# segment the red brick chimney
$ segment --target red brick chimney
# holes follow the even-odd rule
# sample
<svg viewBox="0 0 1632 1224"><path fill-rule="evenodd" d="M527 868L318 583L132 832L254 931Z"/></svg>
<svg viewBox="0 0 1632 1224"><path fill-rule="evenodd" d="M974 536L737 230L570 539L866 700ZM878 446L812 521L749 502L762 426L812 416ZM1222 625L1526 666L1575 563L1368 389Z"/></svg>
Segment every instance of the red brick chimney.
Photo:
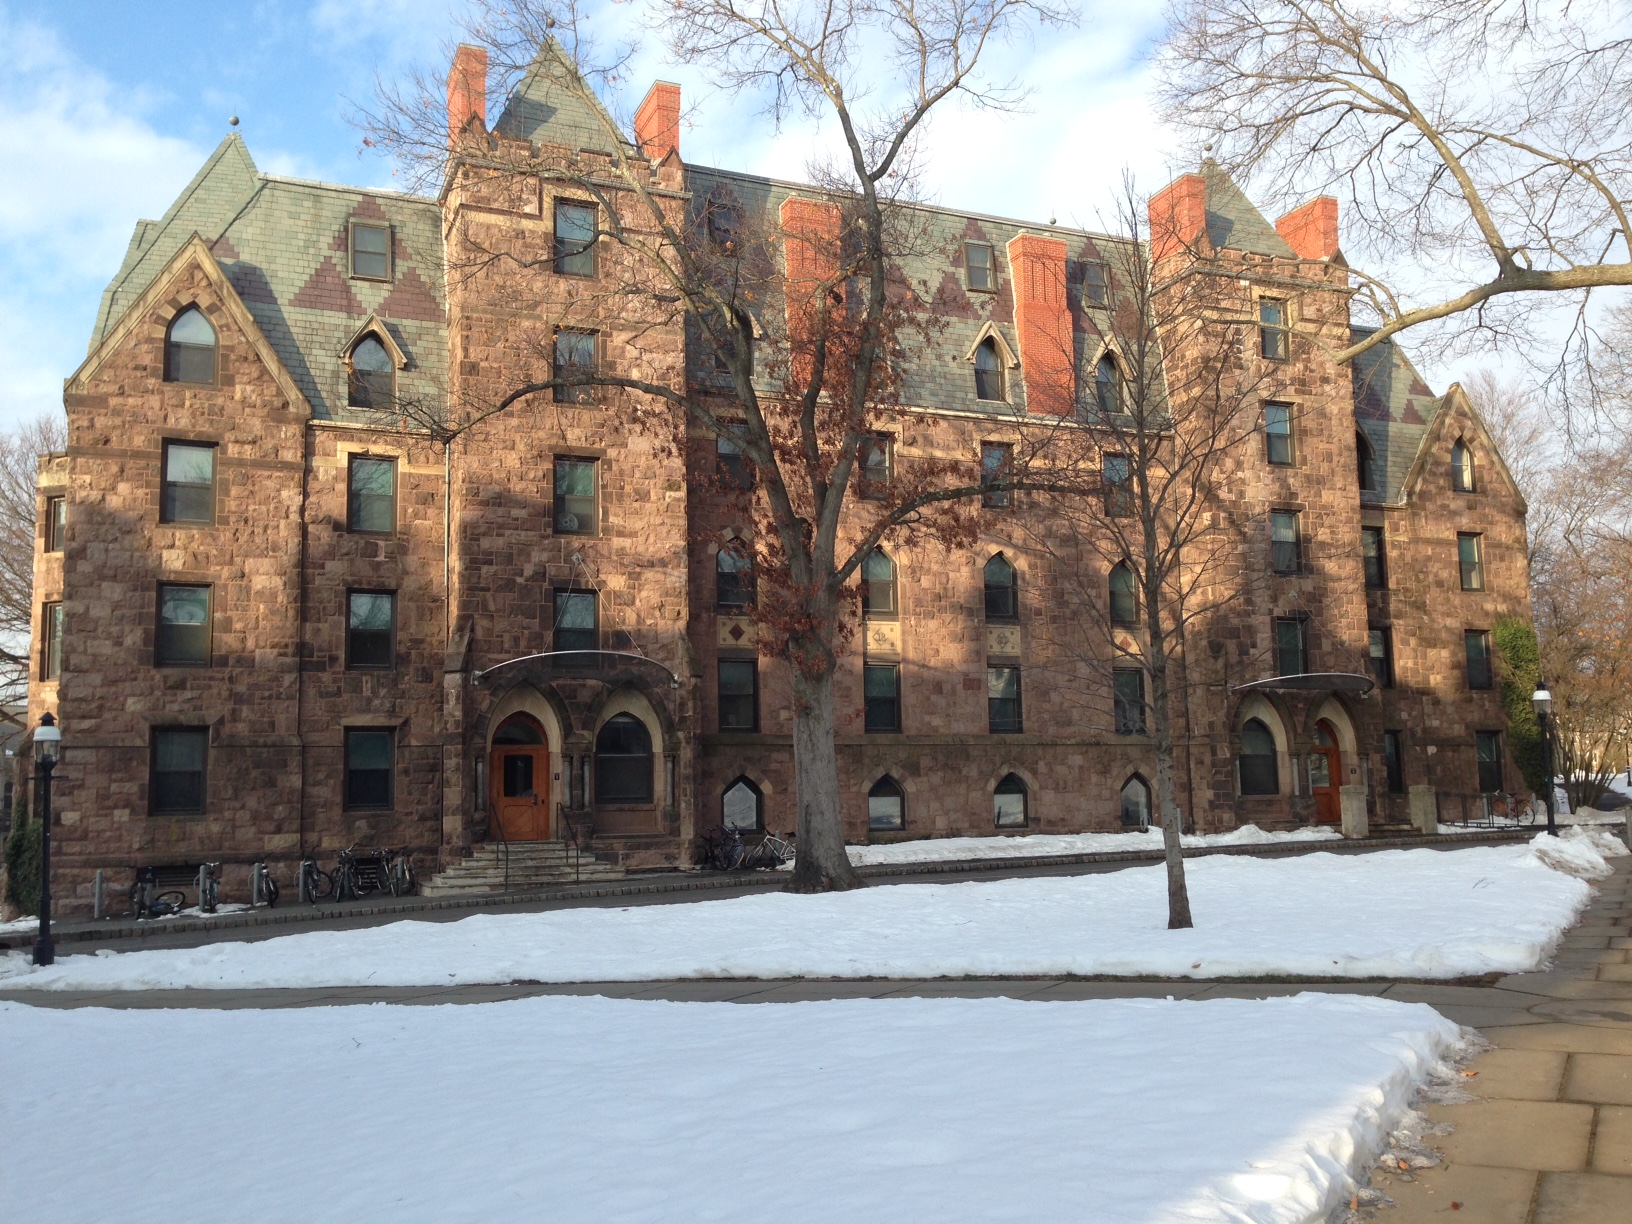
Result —
<svg viewBox="0 0 1632 1224"><path fill-rule="evenodd" d="M1015 325L1018 336L1028 412L1070 416L1075 406L1075 381L1073 375L1074 336L1065 290L1067 247L1063 240L1023 232L1007 244L1015 300Z"/></svg>
<svg viewBox="0 0 1632 1224"><path fill-rule="evenodd" d="M1338 201L1331 196L1321 196L1280 218L1276 223L1276 230L1302 260L1328 260L1338 252Z"/></svg>
<svg viewBox="0 0 1632 1224"><path fill-rule="evenodd" d="M450 143L456 142L472 119L479 121L485 135L486 93L487 85L488 57L486 49L461 43L457 48L448 79L448 122Z"/></svg>
<svg viewBox="0 0 1632 1224"><path fill-rule="evenodd" d="M669 82L659 81L654 83L634 115L634 127L637 140L644 154L654 162L660 162L672 151L679 152L679 123L681 104L681 86Z"/></svg>
<svg viewBox="0 0 1632 1224"><path fill-rule="evenodd" d="M833 279L839 268L839 246L842 223L841 209L831 203L790 196L779 207L779 223L783 234L785 267L784 299L789 338L792 372L797 387L807 385L813 370L812 348L822 303L820 297L822 287Z"/></svg>
<svg viewBox="0 0 1632 1224"><path fill-rule="evenodd" d="M1205 240L1206 228L1206 182L1200 174L1188 174L1179 178L1151 198L1148 207L1152 259L1158 261L1169 256L1199 249Z"/></svg>

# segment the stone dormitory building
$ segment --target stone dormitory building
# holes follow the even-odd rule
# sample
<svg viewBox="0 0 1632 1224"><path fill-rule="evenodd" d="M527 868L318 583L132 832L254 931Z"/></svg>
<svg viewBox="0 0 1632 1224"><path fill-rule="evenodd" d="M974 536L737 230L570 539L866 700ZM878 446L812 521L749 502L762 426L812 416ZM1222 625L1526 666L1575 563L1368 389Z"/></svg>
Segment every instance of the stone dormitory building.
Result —
<svg viewBox="0 0 1632 1224"><path fill-rule="evenodd" d="M102 300L85 362L65 383L68 450L41 458L30 725L54 712L66 744L56 787L56 896L70 910L88 909L94 873L222 860L229 892L257 859L287 882L297 859L359 844L410 847L424 876L477 859L497 842L572 843L621 870L689 867L699 837L720 823L781 831L794 825L787 664L756 646L749 574L753 521L729 504L731 448L694 429L667 448L617 410L624 394L529 397L448 446L371 408L382 403L490 403L519 377L518 329L555 326L550 306L617 272L611 243L554 245L597 228L597 206L541 177L497 202L448 186L439 199L262 174L237 133L224 140L160 221L141 220ZM1259 333L1244 361L1276 364L1278 393L1219 491L1240 531L1238 565L1265 579L1189 635L1177 710L1180 806L1202 830L1331 822L1351 833L1461 818L1488 792L1523 786L1507 752L1489 631L1503 615L1529 616L1522 498L1461 390L1436 396L1392 343L1342 367L1326 356L1351 328L1335 201L1323 197L1271 225L1211 163L1169 185L1151 207L1193 222L1202 257L1226 269ZM868 566L873 624L852 638L835 683L848 840L1118 829L1150 820L1154 766L1137 669L1067 694L1049 668L1047 561L1026 548L1026 494L988 497L975 546L890 542ZM924 206L928 243L903 274L937 327L911 360L877 466L887 475L927 456L996 465L1031 413L1027 389L1060 362L1047 337L1073 334L1079 351L1103 351L1114 236ZM463 139L592 161L607 140L587 106L526 81L490 121L480 52L460 49L448 120ZM684 162L677 86L656 84L635 118L653 184L688 206L725 194L772 225L816 189ZM482 279L448 276L444 243L463 225L539 253L535 305L484 298ZM666 377L718 377L697 345L673 329ZM617 366L625 350L612 328L580 356ZM1110 572L1095 579L1113 615L1126 595Z"/></svg>

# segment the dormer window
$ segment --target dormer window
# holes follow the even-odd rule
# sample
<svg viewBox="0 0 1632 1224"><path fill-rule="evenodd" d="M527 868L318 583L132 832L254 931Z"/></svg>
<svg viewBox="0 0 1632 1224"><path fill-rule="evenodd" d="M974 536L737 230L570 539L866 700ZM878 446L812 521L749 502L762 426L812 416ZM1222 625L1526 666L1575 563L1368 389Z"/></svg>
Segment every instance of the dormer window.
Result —
<svg viewBox="0 0 1632 1224"><path fill-rule="evenodd" d="M350 226L350 252L351 274L355 278L386 281L391 279L391 232L389 226L354 222Z"/></svg>
<svg viewBox="0 0 1632 1224"><path fill-rule="evenodd" d="M982 401L1001 402L1005 400L1004 375L1001 361L994 338L989 337L977 346L974 356L975 382L977 399Z"/></svg>
<svg viewBox="0 0 1632 1224"><path fill-rule="evenodd" d="M1458 439L1451 451L1451 481L1453 491L1460 493L1475 493L1476 487L1473 454L1471 449L1464 440Z"/></svg>
<svg viewBox="0 0 1632 1224"><path fill-rule="evenodd" d="M967 288L972 291L983 292L995 292L994 254L992 246L988 243L966 242L964 248L966 279Z"/></svg>
<svg viewBox="0 0 1632 1224"><path fill-rule="evenodd" d="M188 307L175 317L167 333L164 380L168 382L214 384L216 380L217 333L198 307Z"/></svg>
<svg viewBox="0 0 1632 1224"><path fill-rule="evenodd" d="M391 357L377 335L367 334L352 349L349 360L348 393L348 407L368 409L389 408L395 399L394 388L395 367Z"/></svg>

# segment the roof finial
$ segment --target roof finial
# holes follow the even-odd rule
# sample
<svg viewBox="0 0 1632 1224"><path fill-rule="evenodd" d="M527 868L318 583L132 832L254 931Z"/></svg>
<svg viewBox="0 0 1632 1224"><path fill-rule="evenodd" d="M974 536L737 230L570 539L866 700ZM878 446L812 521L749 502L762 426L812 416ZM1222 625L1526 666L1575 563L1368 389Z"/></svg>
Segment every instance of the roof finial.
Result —
<svg viewBox="0 0 1632 1224"><path fill-rule="evenodd" d="M229 125L233 127L239 126L240 120L238 116L234 115L229 117Z"/></svg>

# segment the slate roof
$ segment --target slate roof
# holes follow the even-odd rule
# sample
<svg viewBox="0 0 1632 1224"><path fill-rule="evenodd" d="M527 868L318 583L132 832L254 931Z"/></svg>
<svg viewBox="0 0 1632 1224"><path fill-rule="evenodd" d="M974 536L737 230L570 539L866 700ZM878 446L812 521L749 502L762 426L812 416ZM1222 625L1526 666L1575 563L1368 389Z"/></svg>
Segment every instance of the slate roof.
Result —
<svg viewBox="0 0 1632 1224"><path fill-rule="evenodd" d="M1215 250L1226 249L1296 259L1296 253L1214 160L1207 159L1202 162L1201 173L1205 188L1206 212L1205 216L1208 238Z"/></svg>
<svg viewBox="0 0 1632 1224"><path fill-rule="evenodd" d="M347 408L343 348L371 314L378 314L409 361L397 377L401 395L434 402L445 394L448 355L440 210L433 199L260 174L240 136L233 134L222 142L160 221L139 221L123 263L105 291L90 345L94 348L195 231L202 236L319 419L364 419ZM394 243L393 279L389 282L352 279L348 274L348 223L353 220L389 223Z"/></svg>
<svg viewBox="0 0 1632 1224"><path fill-rule="evenodd" d="M1443 396L1435 395L1400 348L1390 338L1362 354L1351 363L1355 415L1357 427L1373 445L1377 491L1361 494L1363 501L1398 503L1402 500L1402 485L1425 435L1442 406ZM1351 328L1352 339L1359 341L1371 333L1371 328Z"/></svg>

